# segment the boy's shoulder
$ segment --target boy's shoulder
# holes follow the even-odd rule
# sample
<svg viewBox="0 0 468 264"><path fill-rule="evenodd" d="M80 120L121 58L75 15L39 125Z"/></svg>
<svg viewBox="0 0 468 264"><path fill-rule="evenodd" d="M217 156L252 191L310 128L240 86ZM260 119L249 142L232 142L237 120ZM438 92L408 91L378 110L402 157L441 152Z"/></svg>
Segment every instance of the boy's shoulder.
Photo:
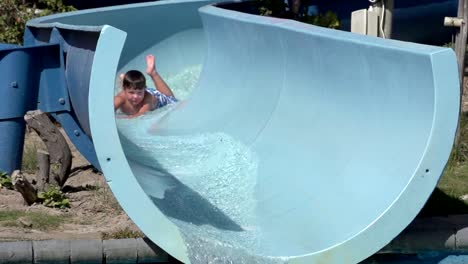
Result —
<svg viewBox="0 0 468 264"><path fill-rule="evenodd" d="M121 98L124 97L124 93L125 92L121 91L113 97L116 97L114 98L121 97Z"/></svg>

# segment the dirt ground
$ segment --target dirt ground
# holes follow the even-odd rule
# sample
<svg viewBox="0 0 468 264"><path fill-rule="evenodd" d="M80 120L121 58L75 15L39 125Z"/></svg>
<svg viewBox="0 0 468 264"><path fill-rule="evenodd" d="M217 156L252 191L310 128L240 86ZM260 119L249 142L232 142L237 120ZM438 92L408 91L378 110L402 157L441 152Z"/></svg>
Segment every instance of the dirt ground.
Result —
<svg viewBox="0 0 468 264"><path fill-rule="evenodd" d="M24 204L21 194L13 190L0 188L0 213L6 213L11 211L32 212L40 212L52 216L58 216L65 221L57 227L47 229L41 228L35 228L35 223L18 219L16 223L5 225L0 222L0 241L27 240L68 239L100 239L109 235L125 233L137 234L141 232L120 207L109 188L103 175L94 169L84 157L83 157L70 142L73 157L72 164L72 171L76 170L67 181L65 185L66 194L70 200L71 207L67 209L59 209L49 208L39 204L28 206ZM26 131L25 149L33 147L40 149L46 149L41 140L34 131ZM36 177L32 174L26 174L27 179Z"/></svg>

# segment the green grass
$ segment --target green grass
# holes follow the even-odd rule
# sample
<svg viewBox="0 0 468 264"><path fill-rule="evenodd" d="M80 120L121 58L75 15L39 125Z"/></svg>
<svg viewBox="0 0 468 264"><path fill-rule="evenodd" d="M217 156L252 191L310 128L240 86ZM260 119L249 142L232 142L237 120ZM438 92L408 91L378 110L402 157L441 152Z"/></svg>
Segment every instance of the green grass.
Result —
<svg viewBox="0 0 468 264"><path fill-rule="evenodd" d="M437 187L449 196L458 198L464 195L468 194L468 164L465 162L462 163L448 166Z"/></svg>
<svg viewBox="0 0 468 264"><path fill-rule="evenodd" d="M35 173L37 170L38 165L37 156L37 146L33 144L29 145L25 145L23 152L22 163L22 171L28 173Z"/></svg>
<svg viewBox="0 0 468 264"><path fill-rule="evenodd" d="M20 217L24 215L24 212L19 211L15 210L10 210L6 211L0 211L0 224L3 222L7 221L11 221L16 220Z"/></svg>
<svg viewBox="0 0 468 264"><path fill-rule="evenodd" d="M453 149L447 165L447 167L438 185L439 189L446 194L451 197L458 198L463 195L468 194L468 114L461 114L460 125L458 137L458 141L455 145Z"/></svg>
<svg viewBox="0 0 468 264"><path fill-rule="evenodd" d="M66 218L63 216L51 215L41 212L27 212L16 210L7 210L3 211L0 211L0 226L8 226L12 227L21 226L21 225L18 221L19 218L23 218L33 224L32 225L31 228L42 230L48 230L53 229L58 227L65 222Z"/></svg>
<svg viewBox="0 0 468 264"><path fill-rule="evenodd" d="M468 194L468 114L464 113L460 119L459 137L457 142L453 149L446 168L445 171L440 180L437 187L431 196L419 216L439 216L453 214L468 214L468 205L465 201L461 200L461 196Z"/></svg>

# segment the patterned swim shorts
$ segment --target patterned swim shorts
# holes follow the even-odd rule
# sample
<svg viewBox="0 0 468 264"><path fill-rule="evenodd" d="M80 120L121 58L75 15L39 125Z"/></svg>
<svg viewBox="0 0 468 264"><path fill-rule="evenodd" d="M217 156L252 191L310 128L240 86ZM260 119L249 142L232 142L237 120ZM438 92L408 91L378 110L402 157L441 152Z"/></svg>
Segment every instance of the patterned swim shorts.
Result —
<svg viewBox="0 0 468 264"><path fill-rule="evenodd" d="M160 108L173 103L178 102L178 100L173 96L168 96L158 91L157 89L153 88L147 88L147 91L158 99L158 104L157 108Z"/></svg>

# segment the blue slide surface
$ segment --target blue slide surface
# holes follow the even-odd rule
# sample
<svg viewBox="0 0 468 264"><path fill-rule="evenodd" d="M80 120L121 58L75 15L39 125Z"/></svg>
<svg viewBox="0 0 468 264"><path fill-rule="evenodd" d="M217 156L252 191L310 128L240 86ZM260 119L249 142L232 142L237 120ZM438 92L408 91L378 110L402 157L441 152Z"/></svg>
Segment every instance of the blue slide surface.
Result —
<svg viewBox="0 0 468 264"><path fill-rule="evenodd" d="M71 96L83 128L92 139L99 164L120 204L146 235L169 254L186 263L301 263L358 263L386 245L414 219L434 189L448 160L456 132L460 106L458 69L455 54L451 49L365 36L308 25L289 20L257 16L226 9L209 1L161 1L81 11L37 19L29 22L28 27L36 38L44 42L58 30L66 37L58 41L72 46L79 41L69 36L81 30L98 35L90 56L89 87ZM144 56L155 53L159 70L181 102L135 119L124 119L114 113L113 96L119 89L118 74L129 69L145 70ZM69 71L84 66L68 64ZM84 52L85 47L67 53ZM74 99L83 95L87 100Z"/></svg>

